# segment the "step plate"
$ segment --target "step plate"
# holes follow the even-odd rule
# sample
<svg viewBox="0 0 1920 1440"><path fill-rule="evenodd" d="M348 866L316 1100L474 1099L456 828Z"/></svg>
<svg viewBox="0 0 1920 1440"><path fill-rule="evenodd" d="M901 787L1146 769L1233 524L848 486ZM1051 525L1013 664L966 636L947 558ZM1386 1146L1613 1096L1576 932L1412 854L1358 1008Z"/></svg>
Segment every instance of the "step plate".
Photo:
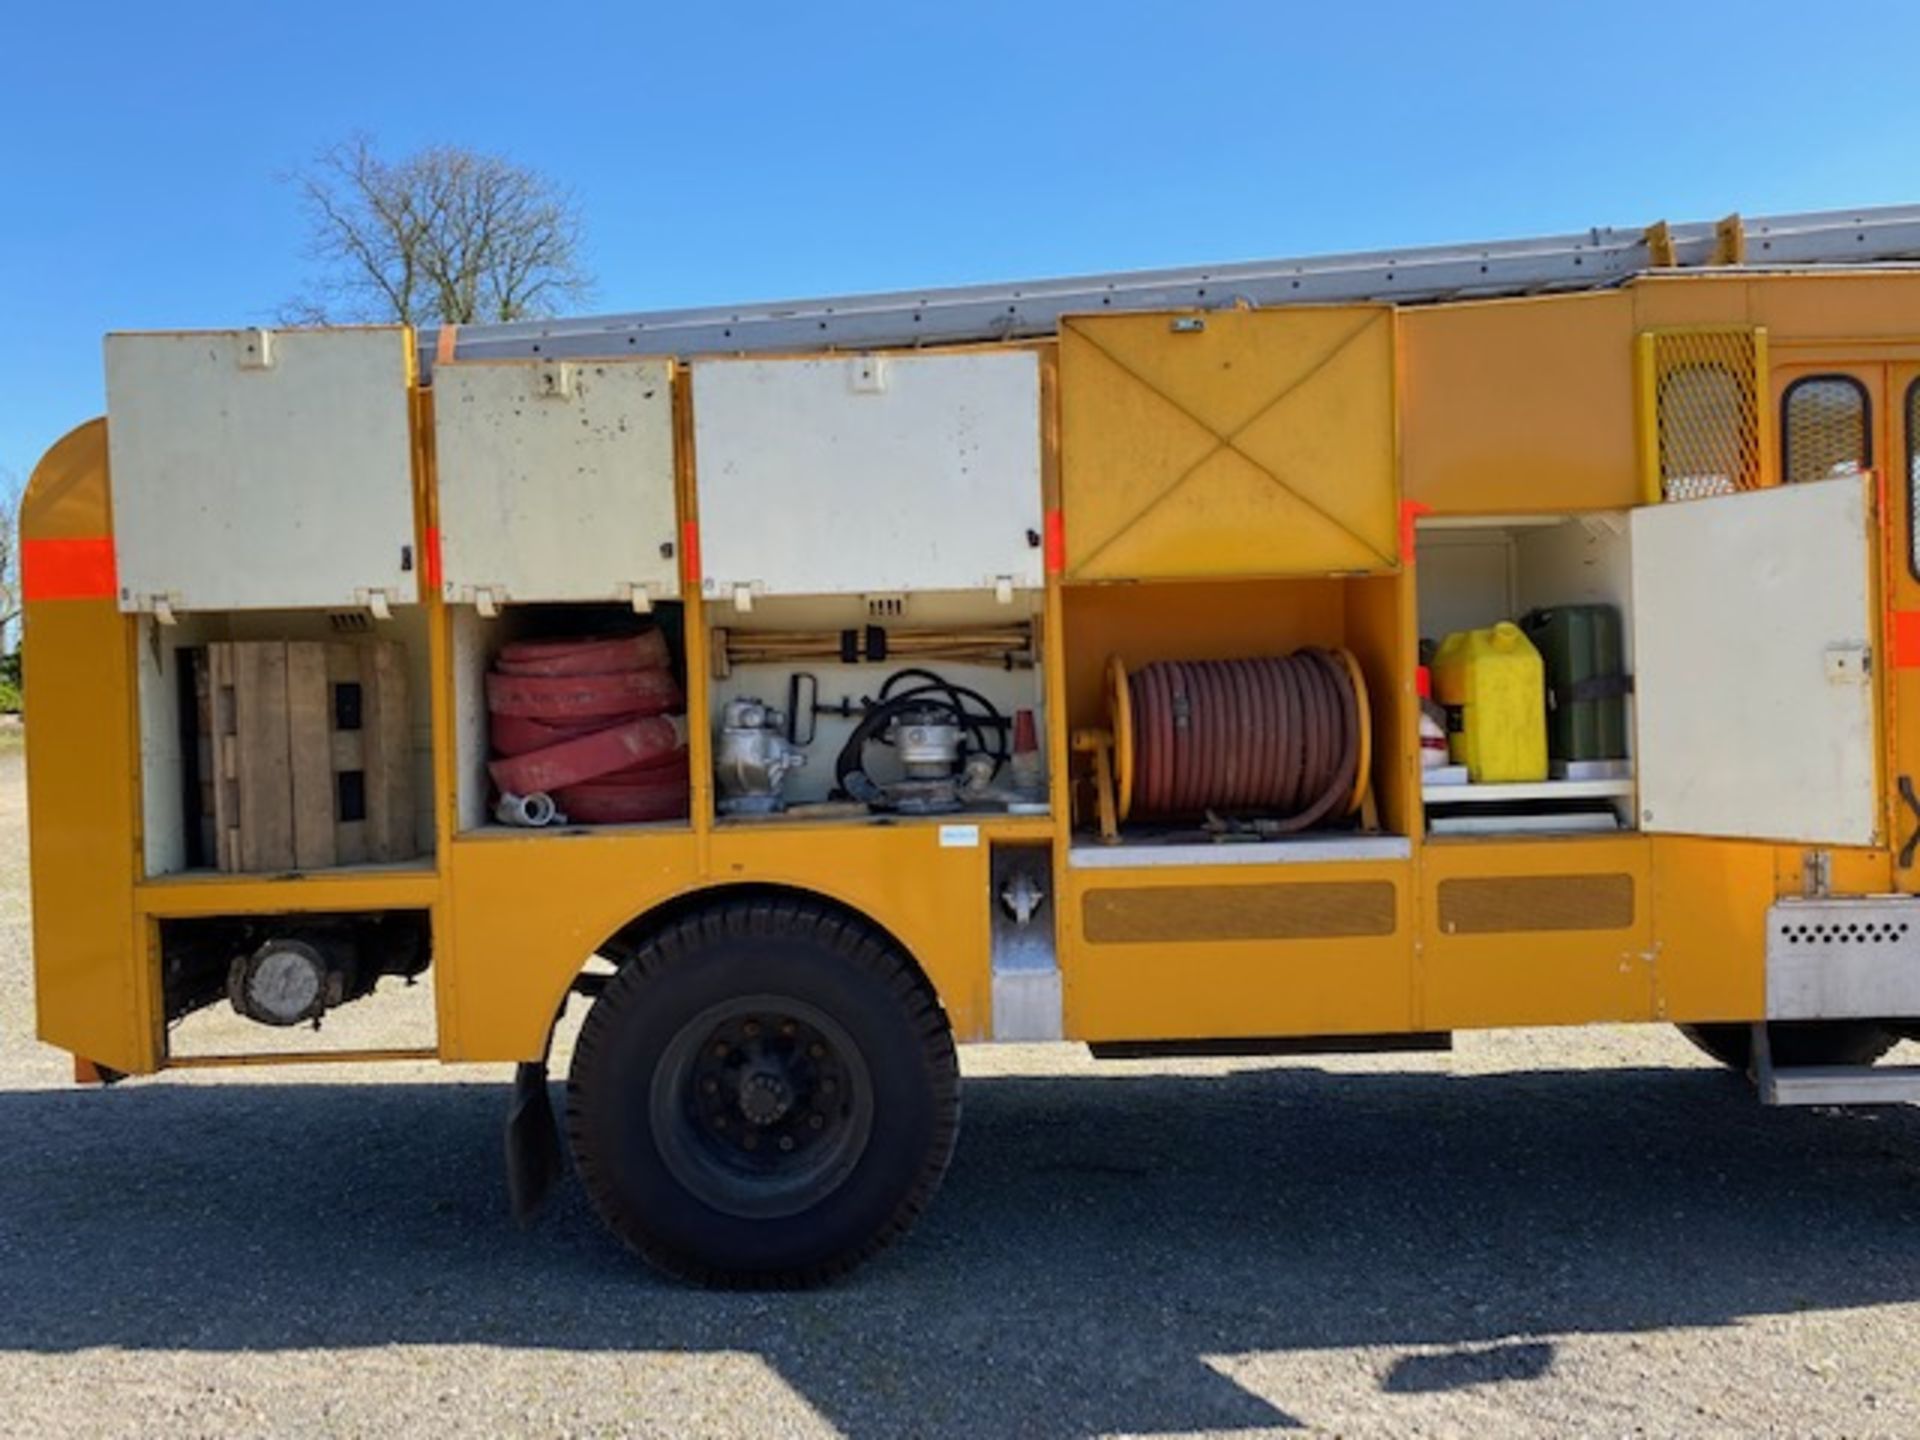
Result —
<svg viewBox="0 0 1920 1440"><path fill-rule="evenodd" d="M1920 1067L1891 1067L1879 1069L1860 1067L1800 1067L1773 1071L1770 1087L1761 1095L1765 1104L1781 1106L1846 1106L1896 1104L1920 1104Z"/></svg>

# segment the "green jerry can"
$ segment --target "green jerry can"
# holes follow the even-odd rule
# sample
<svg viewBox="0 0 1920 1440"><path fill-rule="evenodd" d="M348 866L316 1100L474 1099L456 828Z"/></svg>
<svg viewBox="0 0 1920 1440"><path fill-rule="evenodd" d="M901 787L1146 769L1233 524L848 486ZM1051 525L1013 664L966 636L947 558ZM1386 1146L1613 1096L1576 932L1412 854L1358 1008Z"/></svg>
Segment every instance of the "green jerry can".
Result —
<svg viewBox="0 0 1920 1440"><path fill-rule="evenodd" d="M1607 604L1579 604L1535 609L1521 618L1521 628L1543 656L1547 691L1549 755L1554 759L1568 762L1625 759L1627 754L1625 697L1632 691L1631 677L1625 673L1620 612Z"/></svg>

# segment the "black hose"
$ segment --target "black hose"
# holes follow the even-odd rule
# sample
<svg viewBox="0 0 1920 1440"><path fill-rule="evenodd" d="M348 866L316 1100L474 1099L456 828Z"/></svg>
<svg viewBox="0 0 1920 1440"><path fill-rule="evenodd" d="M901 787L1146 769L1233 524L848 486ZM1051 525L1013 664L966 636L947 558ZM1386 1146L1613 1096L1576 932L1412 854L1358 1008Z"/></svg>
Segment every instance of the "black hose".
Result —
<svg viewBox="0 0 1920 1440"><path fill-rule="evenodd" d="M835 764L835 780L841 791L870 803L876 787L865 777L864 756L867 744L883 739L889 723L905 710L925 706L929 699L938 698L978 749L1002 763L1010 758L1010 721L982 694L924 669L907 668L890 675L881 686L876 702L868 709L839 752ZM925 682L895 694L898 684L915 678Z"/></svg>

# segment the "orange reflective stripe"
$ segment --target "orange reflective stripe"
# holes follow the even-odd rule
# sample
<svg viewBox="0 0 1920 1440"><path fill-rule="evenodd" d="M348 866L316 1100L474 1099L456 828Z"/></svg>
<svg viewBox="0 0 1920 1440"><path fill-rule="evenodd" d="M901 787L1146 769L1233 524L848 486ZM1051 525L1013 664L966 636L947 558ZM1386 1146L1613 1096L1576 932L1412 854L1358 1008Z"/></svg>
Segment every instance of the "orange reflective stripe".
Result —
<svg viewBox="0 0 1920 1440"><path fill-rule="evenodd" d="M701 583L698 525L694 520L683 521L682 532L682 552L683 574L686 585L697 590Z"/></svg>
<svg viewBox="0 0 1920 1440"><path fill-rule="evenodd" d="M1889 611L1891 660L1892 667L1896 669L1920 668L1920 610L1896 610Z"/></svg>
<svg viewBox="0 0 1920 1440"><path fill-rule="evenodd" d="M21 544L21 591L25 601L115 598L117 590L117 573L111 536L28 539Z"/></svg>
<svg viewBox="0 0 1920 1440"><path fill-rule="evenodd" d="M425 530L424 543L423 568L425 585L431 591L437 592L441 587L443 570L442 559L441 534L437 527L430 527Z"/></svg>
<svg viewBox="0 0 1920 1440"><path fill-rule="evenodd" d="M1400 507L1400 558L1403 565L1411 565L1415 562L1417 545L1417 523L1420 516L1432 513L1433 507L1423 502L1402 500Z"/></svg>
<svg viewBox="0 0 1920 1440"><path fill-rule="evenodd" d="M1047 510L1044 517L1045 531L1044 563L1048 574L1060 574L1065 570L1066 554L1063 512L1057 508Z"/></svg>
<svg viewBox="0 0 1920 1440"><path fill-rule="evenodd" d="M437 334L435 361L437 365L451 364L455 360L458 326L450 322L441 326Z"/></svg>

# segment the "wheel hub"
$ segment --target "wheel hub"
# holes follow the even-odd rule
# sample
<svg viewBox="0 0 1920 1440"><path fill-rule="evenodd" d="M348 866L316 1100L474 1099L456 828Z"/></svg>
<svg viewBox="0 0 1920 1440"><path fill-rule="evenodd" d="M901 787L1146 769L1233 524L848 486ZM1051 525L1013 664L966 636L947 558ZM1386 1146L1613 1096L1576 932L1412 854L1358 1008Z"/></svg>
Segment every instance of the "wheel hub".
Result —
<svg viewBox="0 0 1920 1440"><path fill-rule="evenodd" d="M652 1103L655 1140L669 1168L699 1199L728 1214L763 1217L794 1213L819 1201L839 1185L863 1153L874 1113L865 1060L843 1027L821 1010L796 998L756 995L723 1002L691 1020L670 1045L655 1080Z"/></svg>
<svg viewBox="0 0 1920 1440"><path fill-rule="evenodd" d="M786 1116L793 1106L793 1088L782 1074L770 1068L759 1068L749 1073L741 1083L738 1102L740 1111L749 1122L763 1128L774 1124Z"/></svg>

